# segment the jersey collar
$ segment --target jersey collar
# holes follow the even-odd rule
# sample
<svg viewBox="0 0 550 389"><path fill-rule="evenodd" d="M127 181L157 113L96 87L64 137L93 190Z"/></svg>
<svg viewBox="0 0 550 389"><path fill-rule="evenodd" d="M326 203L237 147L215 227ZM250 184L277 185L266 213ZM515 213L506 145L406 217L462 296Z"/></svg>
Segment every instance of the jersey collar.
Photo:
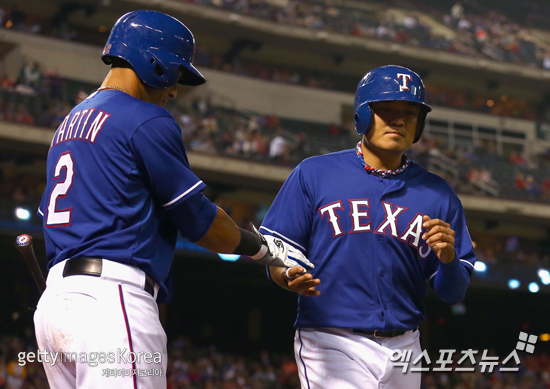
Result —
<svg viewBox="0 0 550 389"><path fill-rule="evenodd" d="M371 167L364 161L363 154L361 147L361 141L359 141L356 146L356 153L363 166L367 173L379 176L385 178L389 176L395 176L403 172L409 167L411 162L406 155L403 155L402 164L400 167L394 170L389 170L375 169Z"/></svg>

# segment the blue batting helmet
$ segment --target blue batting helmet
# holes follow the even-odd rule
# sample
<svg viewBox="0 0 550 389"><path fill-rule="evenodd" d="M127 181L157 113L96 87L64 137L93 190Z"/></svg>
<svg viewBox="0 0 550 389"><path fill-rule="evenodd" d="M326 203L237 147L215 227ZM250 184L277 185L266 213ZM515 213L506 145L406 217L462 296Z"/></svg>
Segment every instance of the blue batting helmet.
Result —
<svg viewBox="0 0 550 389"><path fill-rule="evenodd" d="M394 65L390 65L377 68L366 74L359 83L355 94L354 111L355 124L356 132L360 135L364 134L372 127L373 117L370 103L385 101L407 101L419 104L421 109L416 131L414 142L418 141L423 131L427 114L433 109L425 103L425 90L424 85L420 77L414 72L407 68Z"/></svg>
<svg viewBox="0 0 550 389"><path fill-rule="evenodd" d="M129 63L143 83L156 89L165 89L178 83L193 86L203 84L206 80L203 76L192 64L195 47L195 40L193 34L185 25L175 18L159 12L146 10L141 10L128 13L119 18L113 27L102 54L103 63L111 64L114 58L121 58Z"/></svg>

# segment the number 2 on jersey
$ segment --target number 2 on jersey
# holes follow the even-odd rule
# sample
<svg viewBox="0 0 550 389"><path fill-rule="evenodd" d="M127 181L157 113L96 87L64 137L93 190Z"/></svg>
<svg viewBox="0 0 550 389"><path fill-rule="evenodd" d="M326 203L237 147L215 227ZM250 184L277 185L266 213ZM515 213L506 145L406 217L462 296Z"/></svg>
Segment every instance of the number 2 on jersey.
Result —
<svg viewBox="0 0 550 389"><path fill-rule="evenodd" d="M50 227L55 226L65 226L70 225L71 219L72 208L61 210L56 209L58 198L66 196L71 187L74 174L74 163L70 152L62 153L55 167L54 179L59 178L62 169L66 169L66 175L64 181L57 182L51 193L49 200L47 214L46 226Z"/></svg>

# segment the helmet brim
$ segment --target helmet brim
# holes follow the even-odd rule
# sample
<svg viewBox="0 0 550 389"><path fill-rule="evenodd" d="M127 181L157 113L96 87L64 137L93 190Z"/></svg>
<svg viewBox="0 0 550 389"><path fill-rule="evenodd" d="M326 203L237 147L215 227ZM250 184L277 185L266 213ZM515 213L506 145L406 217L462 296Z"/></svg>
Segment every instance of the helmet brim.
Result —
<svg viewBox="0 0 550 389"><path fill-rule="evenodd" d="M392 96L384 96L378 99L373 99L367 102L370 103L382 102L401 101L405 101L413 103L420 105L422 109L426 112L431 112L433 108L427 104L420 99L408 94L402 95L401 96L393 94Z"/></svg>
<svg viewBox="0 0 550 389"><path fill-rule="evenodd" d="M182 77L178 81L179 84L187 85L192 86L196 86L204 84L206 82L206 78L189 62L185 62L180 65L186 69L183 73Z"/></svg>

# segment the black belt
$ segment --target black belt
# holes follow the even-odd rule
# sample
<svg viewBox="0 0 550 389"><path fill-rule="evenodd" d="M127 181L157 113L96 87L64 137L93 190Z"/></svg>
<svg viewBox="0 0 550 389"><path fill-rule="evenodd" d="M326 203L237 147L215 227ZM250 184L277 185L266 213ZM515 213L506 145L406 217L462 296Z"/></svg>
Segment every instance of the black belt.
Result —
<svg viewBox="0 0 550 389"><path fill-rule="evenodd" d="M63 272L63 277L73 276L78 275L82 275L96 277L100 277L102 273L102 259L96 258L77 258L67 260ZM144 290L154 297L154 285L146 275Z"/></svg>
<svg viewBox="0 0 550 389"><path fill-rule="evenodd" d="M376 338L390 338L403 335L408 331L403 330L401 331L380 331L376 330L372 331L356 329L351 330L356 333L359 333L365 335L372 336ZM415 328L415 330L413 332L417 330Z"/></svg>

